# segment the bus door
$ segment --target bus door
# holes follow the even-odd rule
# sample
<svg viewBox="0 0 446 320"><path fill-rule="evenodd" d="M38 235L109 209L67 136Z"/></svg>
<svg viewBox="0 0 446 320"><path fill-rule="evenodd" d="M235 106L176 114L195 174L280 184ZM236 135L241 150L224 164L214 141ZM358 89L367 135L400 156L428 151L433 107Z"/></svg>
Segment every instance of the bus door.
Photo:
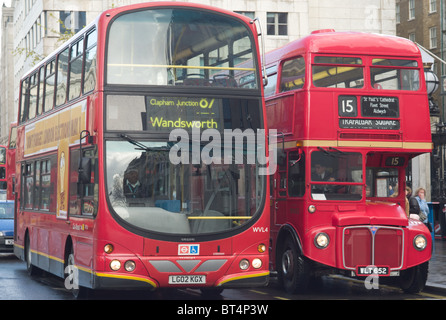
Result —
<svg viewBox="0 0 446 320"><path fill-rule="evenodd" d="M288 197L287 206L287 220L292 223L296 228L303 225L303 217L304 197L306 188L305 179L305 155L302 149L296 149L298 150L293 150L288 153L287 170L288 192L287 199Z"/></svg>
<svg viewBox="0 0 446 320"><path fill-rule="evenodd" d="M305 159L303 151L300 149L298 150L286 151L282 161L278 160L278 169L275 174L272 183L271 201L272 223L275 225L281 225L287 222L294 222L297 218L301 202L303 201L303 196L305 193Z"/></svg>

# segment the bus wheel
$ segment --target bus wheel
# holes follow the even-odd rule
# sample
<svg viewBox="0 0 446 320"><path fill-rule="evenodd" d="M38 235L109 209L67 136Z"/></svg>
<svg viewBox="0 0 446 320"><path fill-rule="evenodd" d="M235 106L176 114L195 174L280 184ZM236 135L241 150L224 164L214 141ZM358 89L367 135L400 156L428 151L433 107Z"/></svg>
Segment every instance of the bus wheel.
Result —
<svg viewBox="0 0 446 320"><path fill-rule="evenodd" d="M64 270L65 274L65 288L69 290L73 295L77 299L85 299L89 298L90 294L91 294L90 289L83 287L79 285L79 273L78 269L75 265L74 251L72 247L70 252L66 258L65 266Z"/></svg>
<svg viewBox="0 0 446 320"><path fill-rule="evenodd" d="M32 259L32 253L30 247L30 241L29 236L30 235L26 234L25 243L25 259L27 271L30 276L36 276L40 275L41 271L38 267L35 266L31 263Z"/></svg>
<svg viewBox="0 0 446 320"><path fill-rule="evenodd" d="M422 264L411 268L406 270L401 271L399 279L400 287L407 293L417 293L423 290L428 276L428 261Z"/></svg>
<svg viewBox="0 0 446 320"><path fill-rule="evenodd" d="M287 238L281 250L280 259L278 269L279 278L284 288L287 293L304 292L308 287L310 276L310 267L308 262L302 254L298 250L295 243L291 238Z"/></svg>

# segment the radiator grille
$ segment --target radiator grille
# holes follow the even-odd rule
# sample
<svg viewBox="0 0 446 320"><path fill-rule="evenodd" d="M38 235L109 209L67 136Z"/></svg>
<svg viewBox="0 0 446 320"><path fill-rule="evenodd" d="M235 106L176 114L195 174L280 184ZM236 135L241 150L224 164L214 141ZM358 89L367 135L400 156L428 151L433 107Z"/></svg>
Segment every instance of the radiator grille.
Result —
<svg viewBox="0 0 446 320"><path fill-rule="evenodd" d="M399 269L402 267L404 247L404 233L401 228L397 228L377 226L360 226L358 227L349 227L344 229L343 236L343 258L344 268L349 269L356 269L357 266L366 266L370 265L381 266L388 266L392 269Z"/></svg>

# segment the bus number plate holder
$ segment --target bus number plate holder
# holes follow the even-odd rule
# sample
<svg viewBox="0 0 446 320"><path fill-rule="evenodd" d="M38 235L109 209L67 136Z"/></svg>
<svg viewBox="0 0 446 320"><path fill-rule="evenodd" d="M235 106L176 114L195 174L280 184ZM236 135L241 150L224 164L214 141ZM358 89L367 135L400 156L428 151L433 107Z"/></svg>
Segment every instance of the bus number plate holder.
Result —
<svg viewBox="0 0 446 320"><path fill-rule="evenodd" d="M357 277L358 276L389 276L390 274L390 268L387 266L358 266L356 270Z"/></svg>
<svg viewBox="0 0 446 320"><path fill-rule="evenodd" d="M206 284L206 276L204 275L171 275L170 274L168 283L171 284L192 284L190 285L197 284Z"/></svg>

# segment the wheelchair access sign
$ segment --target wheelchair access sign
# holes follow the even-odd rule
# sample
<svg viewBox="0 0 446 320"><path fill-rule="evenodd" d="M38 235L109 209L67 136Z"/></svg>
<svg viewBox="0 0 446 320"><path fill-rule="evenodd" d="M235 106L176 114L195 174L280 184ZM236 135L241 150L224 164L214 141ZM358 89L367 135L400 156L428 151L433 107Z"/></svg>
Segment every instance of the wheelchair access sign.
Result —
<svg viewBox="0 0 446 320"><path fill-rule="evenodd" d="M200 244L181 244L179 245L178 246L178 255L199 255Z"/></svg>

